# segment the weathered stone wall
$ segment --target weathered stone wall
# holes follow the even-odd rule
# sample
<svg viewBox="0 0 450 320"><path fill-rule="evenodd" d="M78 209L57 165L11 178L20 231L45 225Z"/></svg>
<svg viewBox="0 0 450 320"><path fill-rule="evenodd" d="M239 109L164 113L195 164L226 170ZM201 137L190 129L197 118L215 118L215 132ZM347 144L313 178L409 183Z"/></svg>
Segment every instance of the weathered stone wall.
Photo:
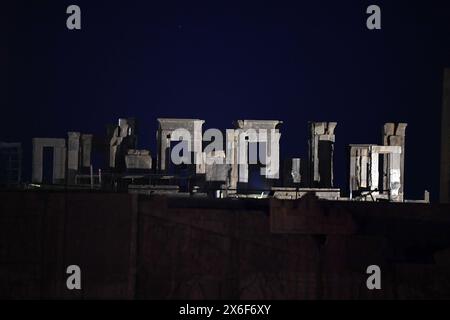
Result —
<svg viewBox="0 0 450 320"><path fill-rule="evenodd" d="M174 199L161 196L147 197L126 194L43 192L0 192L0 298L48 298L83 299L100 298L177 299L363 299L450 298L450 207L443 205L343 202L341 201L320 201L308 196L296 201L270 200ZM67 291L65 268L72 264L80 265L82 272L82 291ZM380 265L382 272L382 290L368 290L366 268L373 264Z"/></svg>
<svg viewBox="0 0 450 320"><path fill-rule="evenodd" d="M31 192L0 192L0 298L78 298L82 299L99 298L134 298L136 220L137 218L136 197L123 194L65 193ZM79 265L82 272L82 291L69 291L66 287L66 267L73 264Z"/></svg>
<svg viewBox="0 0 450 320"><path fill-rule="evenodd" d="M140 201L140 211L141 215L140 242L144 245L138 255L142 258L138 270L146 270L142 273L138 272L138 296L144 298L183 299L187 298L202 299L322 299L392 297L392 291L388 285L382 293L369 292L366 287L366 267L372 264L385 265L384 256L385 240L379 237L351 236L334 234L337 229L332 230L333 235L323 236L313 234L293 232L271 232L271 211L234 209L186 208L172 207L162 198L158 206L151 205L152 201ZM315 230L319 230L318 220L314 219L306 223ZM347 216L340 229L347 228ZM350 223L349 229L344 234L354 229ZM276 205L269 208L281 209Z"/></svg>

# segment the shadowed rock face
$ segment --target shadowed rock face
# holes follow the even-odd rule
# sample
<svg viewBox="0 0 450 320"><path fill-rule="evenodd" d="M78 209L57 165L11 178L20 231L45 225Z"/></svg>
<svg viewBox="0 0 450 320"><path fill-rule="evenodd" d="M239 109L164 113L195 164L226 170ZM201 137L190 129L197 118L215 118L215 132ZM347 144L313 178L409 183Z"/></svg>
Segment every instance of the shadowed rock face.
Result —
<svg viewBox="0 0 450 320"><path fill-rule="evenodd" d="M247 200L145 197L122 194L72 192L2 192L0 198L0 298L53 298L76 299L105 298L190 299L351 299L450 298L450 221L448 205L378 203L366 202L322 201L309 194L296 201L272 200ZM66 289L66 266L78 264L82 272L82 291L70 291ZM380 266L382 274L382 290L368 290L366 268L374 264Z"/></svg>
<svg viewBox="0 0 450 320"><path fill-rule="evenodd" d="M442 112L441 135L441 163L440 186L440 201L444 203L450 203L450 68L444 70L443 98Z"/></svg>

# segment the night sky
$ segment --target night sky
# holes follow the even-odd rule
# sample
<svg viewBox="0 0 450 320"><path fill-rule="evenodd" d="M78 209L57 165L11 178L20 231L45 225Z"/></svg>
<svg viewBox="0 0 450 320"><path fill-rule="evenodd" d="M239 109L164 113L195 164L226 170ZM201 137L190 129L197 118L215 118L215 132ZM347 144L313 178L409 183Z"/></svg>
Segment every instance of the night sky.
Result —
<svg viewBox="0 0 450 320"><path fill-rule="evenodd" d="M429 189L433 200L438 197L440 130L443 67L450 66L450 1L303 1L287 2L209 1L200 3L189 1L18 1L2 4L1 35L1 112L0 141L22 141L25 151L24 170L29 173L31 165L31 137L66 137L67 130L104 135L106 123L115 123L118 117L135 117L139 120L139 148L149 148L155 156L157 117L175 117L198 118L206 120L204 128L232 128L232 121L239 119L282 119L281 157L307 157L308 121L337 121L335 155L335 175L338 186L345 187L347 183L347 145L351 143L381 143L381 129L385 122L407 122L406 169L406 198L422 198L424 189ZM82 30L72 32L66 28L66 7L71 4L80 5L82 13ZM371 4L380 5L382 12L382 30L369 31L366 27L366 7Z"/></svg>

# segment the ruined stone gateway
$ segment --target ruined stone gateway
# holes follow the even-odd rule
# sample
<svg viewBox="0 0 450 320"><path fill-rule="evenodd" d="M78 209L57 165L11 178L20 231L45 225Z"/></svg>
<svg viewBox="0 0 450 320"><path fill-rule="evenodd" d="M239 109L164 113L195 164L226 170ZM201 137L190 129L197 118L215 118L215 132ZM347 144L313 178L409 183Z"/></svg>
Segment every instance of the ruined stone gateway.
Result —
<svg viewBox="0 0 450 320"><path fill-rule="evenodd" d="M158 118L158 128L156 134L157 151L138 148L137 121L133 118L120 118L117 125L110 125L104 138L78 132L68 132L67 139L33 138L33 165L32 188L57 189L63 188L71 190L86 189L144 194L165 194L170 193L174 196L202 196L211 198L262 198L297 199L311 193L322 199L352 201L429 202L427 190L423 199L408 200L404 193L406 123L384 123L381 145L349 145L348 189L336 186L334 182L334 146L336 139L337 122L309 122L308 157L282 158L280 143L283 122L279 120L234 120L234 128L223 129L205 128L205 121L200 119ZM51 181L43 181L44 160L43 153L44 148L53 148L53 167ZM95 154L106 154L106 163L92 163Z"/></svg>

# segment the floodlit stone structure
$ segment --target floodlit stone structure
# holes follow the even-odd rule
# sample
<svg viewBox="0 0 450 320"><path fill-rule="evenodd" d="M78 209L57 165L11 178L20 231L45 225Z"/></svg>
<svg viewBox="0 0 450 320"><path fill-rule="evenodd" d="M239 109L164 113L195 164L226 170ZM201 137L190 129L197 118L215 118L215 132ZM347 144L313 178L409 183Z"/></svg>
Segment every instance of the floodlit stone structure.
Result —
<svg viewBox="0 0 450 320"><path fill-rule="evenodd" d="M109 164L111 168L117 168L119 164L118 162L124 162L125 155L126 155L129 149L135 149L136 145L135 126L134 119L131 118L127 119L121 118L118 120L118 124L115 128L109 141L110 147L109 160Z"/></svg>
<svg viewBox="0 0 450 320"><path fill-rule="evenodd" d="M231 166L226 163L226 157L225 153L222 149L221 151L217 151L205 154L205 180L209 182L227 182L229 179L229 173Z"/></svg>
<svg viewBox="0 0 450 320"><path fill-rule="evenodd" d="M198 119L184 119L162 118L158 118L159 127L157 133L157 168L159 172L167 172L170 164L171 148L171 141L180 141L179 137L174 137L174 131L177 135L183 132L188 132L190 139L185 143L188 143L191 149L193 162L195 165L195 174L205 174L205 169L203 161L202 148L202 126L205 121Z"/></svg>
<svg viewBox="0 0 450 320"><path fill-rule="evenodd" d="M235 123L235 130L227 130L227 144L226 148L227 158L231 160L230 187L236 190L238 183L248 183L248 168L249 162L258 163L257 159L251 159L255 155L261 157L262 154L264 159L258 159L265 165L261 167L261 175L268 179L274 180L279 178L279 142L281 135L279 131L279 126L284 122L277 120L237 120ZM249 154L249 149L252 143L254 148L257 144L258 151Z"/></svg>
<svg viewBox="0 0 450 320"><path fill-rule="evenodd" d="M400 191L402 186L401 181L401 158L402 150L401 146L391 146L365 145L357 144L355 145L350 145L350 198L359 197L366 200L374 200L384 198L392 201L403 202L403 195ZM384 180L380 185L379 164L380 154L386 160L386 164L383 168L383 177L386 176L387 188L383 188Z"/></svg>
<svg viewBox="0 0 450 320"><path fill-rule="evenodd" d="M85 169L86 168L90 168L91 164L91 160L93 135L91 134L81 134L81 167Z"/></svg>
<svg viewBox="0 0 450 320"><path fill-rule="evenodd" d="M283 176L283 185L285 186L289 186L298 185L302 182L301 163L301 159L299 158L289 158L284 161Z"/></svg>
<svg viewBox="0 0 450 320"><path fill-rule="evenodd" d="M90 170L91 164L92 140L93 135L89 134L82 134L79 132L68 132L67 146L67 180L69 184L76 184L76 178L77 174L83 173Z"/></svg>
<svg viewBox="0 0 450 320"><path fill-rule="evenodd" d="M78 172L80 163L80 138L81 134L78 132L68 132L68 139L67 158L68 178L69 184L75 184L75 177Z"/></svg>
<svg viewBox="0 0 450 320"><path fill-rule="evenodd" d="M53 173L52 184L61 184L65 182L66 162L66 140L57 138L32 138L33 151L32 172L32 183L43 183L43 150L46 146L53 149Z"/></svg>
<svg viewBox="0 0 450 320"><path fill-rule="evenodd" d="M149 150L140 150L130 149L125 157L126 167L128 169L149 170L152 168L152 159Z"/></svg>
<svg viewBox="0 0 450 320"><path fill-rule="evenodd" d="M329 188L333 187L333 160L335 137L334 131L337 124L336 122L310 122L309 134L309 173L310 187L314 187Z"/></svg>
<svg viewBox="0 0 450 320"><path fill-rule="evenodd" d="M404 174L405 152L405 138L407 123L386 123L383 128L383 146L401 146L400 165L400 188L398 191L400 199L403 199L404 189ZM393 157L388 154L383 154L383 190L391 190L390 182L391 180L391 174L388 168L389 164L390 166L389 157Z"/></svg>
<svg viewBox="0 0 450 320"><path fill-rule="evenodd" d="M106 140L96 140L95 147L107 153L107 165L110 170L94 169L91 164L91 154L93 147L93 135L76 132L68 132L67 145L65 139L33 138L33 183L43 183L43 149L50 146L54 151L53 184L67 183L70 187L87 186L77 182L90 180L91 188L126 192L155 194L160 189L179 196L200 196L222 198L226 197L262 199L266 198L299 199L308 194L327 200L362 200L404 202L429 202L429 193L425 192L424 200L405 200L404 189L405 137L407 123L387 123L383 126L382 145L364 144L350 145L349 194L341 194L341 189L334 187L333 165L336 122L309 122L308 158L286 158L280 168L280 127L283 122L279 120L238 120L234 122L234 128L223 131L211 128L203 133L204 120L196 119L158 118L156 163L152 157L150 151L137 148L136 124L133 118L120 118L117 126L109 126Z"/></svg>
<svg viewBox="0 0 450 320"><path fill-rule="evenodd" d="M313 195L318 199L327 200L339 200L341 196L340 193L340 189L336 188L307 188L285 187L272 187L271 190L273 194L273 198L279 199L290 200L295 200L300 199L306 196Z"/></svg>

